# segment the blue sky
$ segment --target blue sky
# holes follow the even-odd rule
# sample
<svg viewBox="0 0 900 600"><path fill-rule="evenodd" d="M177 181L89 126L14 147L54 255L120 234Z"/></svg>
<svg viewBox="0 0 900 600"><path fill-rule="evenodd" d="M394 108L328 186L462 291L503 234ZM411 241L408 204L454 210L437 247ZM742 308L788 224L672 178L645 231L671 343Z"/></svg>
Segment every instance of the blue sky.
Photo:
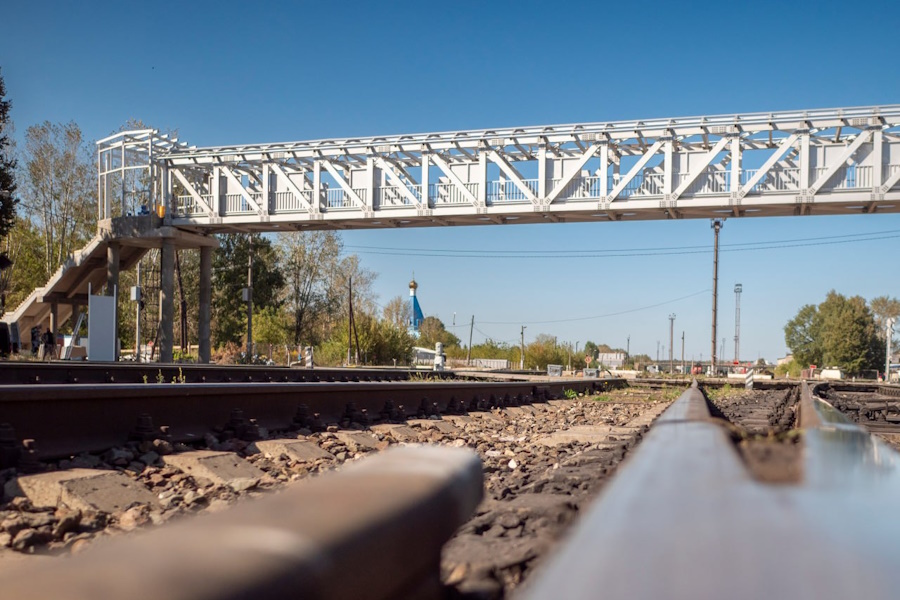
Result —
<svg viewBox="0 0 900 600"><path fill-rule="evenodd" d="M260 2L48 2L4 1L0 64L19 137L32 123L76 121L90 140L106 136L130 118L179 132L181 139L198 146L558 123L883 104L900 102L898 4L885 2L746 3L454 2ZM708 220L665 222L496 226L347 232L343 239L379 277L375 286L382 304L405 290L414 270L424 313L438 316L465 339L472 314L476 320L475 342L487 337L517 343L520 324L527 325L526 340L544 332L583 345L587 339L624 347L630 335L632 351L656 355L657 341L668 347L669 313L676 313L676 338L684 331L686 356L709 357L712 252L588 259L504 259L491 257L491 250L632 250L709 245L713 242ZM733 357L734 283L743 283L741 357L773 359L785 353L782 328L802 304L821 302L830 288L852 296L900 295L895 269L898 238L852 243L735 252L728 245L806 239L827 241L830 236L900 230L899 215L727 220L721 239L719 338L727 338L725 357ZM481 250L477 258L445 258L423 255L422 249ZM362 246L407 248L400 256L378 253Z"/></svg>

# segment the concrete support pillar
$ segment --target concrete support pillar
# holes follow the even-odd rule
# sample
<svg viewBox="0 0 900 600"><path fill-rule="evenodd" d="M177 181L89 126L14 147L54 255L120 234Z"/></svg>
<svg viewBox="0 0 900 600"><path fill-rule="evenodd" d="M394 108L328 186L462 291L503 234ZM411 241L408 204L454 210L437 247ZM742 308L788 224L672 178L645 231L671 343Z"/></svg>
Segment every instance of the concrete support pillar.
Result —
<svg viewBox="0 0 900 600"><path fill-rule="evenodd" d="M120 244L117 242L110 242L107 249L107 268L106 295L111 297L118 288L119 278L120 250Z"/></svg>
<svg viewBox="0 0 900 600"><path fill-rule="evenodd" d="M174 295L175 273L175 250L174 241L170 239L163 239L160 255L161 264L160 269L160 320L159 343L159 361L168 363L173 361L174 332Z"/></svg>
<svg viewBox="0 0 900 600"><path fill-rule="evenodd" d="M114 319L114 331L116 332L114 356L117 362L119 358L118 329L119 322L118 303L119 271L120 259L120 244L117 242L109 242L107 250L107 267L106 296L114 296L115 300Z"/></svg>
<svg viewBox="0 0 900 600"><path fill-rule="evenodd" d="M55 340L58 333L58 303L52 303L50 309L50 323L49 327L53 335Z"/></svg>
<svg viewBox="0 0 900 600"><path fill-rule="evenodd" d="M200 250L200 272L199 295L199 321L198 325L199 341L199 363L209 363L211 358L211 284L212 262L212 248L204 245Z"/></svg>

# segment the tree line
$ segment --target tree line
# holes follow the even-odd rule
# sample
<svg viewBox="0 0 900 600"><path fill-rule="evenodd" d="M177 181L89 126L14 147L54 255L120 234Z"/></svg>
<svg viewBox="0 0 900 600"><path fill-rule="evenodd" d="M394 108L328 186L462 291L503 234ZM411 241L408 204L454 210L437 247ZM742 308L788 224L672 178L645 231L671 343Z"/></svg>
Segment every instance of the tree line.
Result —
<svg viewBox="0 0 900 600"><path fill-rule="evenodd" d="M868 302L860 296L848 297L832 290L821 303L804 305L784 327L785 341L793 356L793 364L782 369L799 373L799 369L814 365L821 367L839 367L852 376L862 375L864 371L880 371L884 369L889 336L892 352L897 348L892 331L888 329L888 320L900 318L900 301L890 296L880 296Z"/></svg>

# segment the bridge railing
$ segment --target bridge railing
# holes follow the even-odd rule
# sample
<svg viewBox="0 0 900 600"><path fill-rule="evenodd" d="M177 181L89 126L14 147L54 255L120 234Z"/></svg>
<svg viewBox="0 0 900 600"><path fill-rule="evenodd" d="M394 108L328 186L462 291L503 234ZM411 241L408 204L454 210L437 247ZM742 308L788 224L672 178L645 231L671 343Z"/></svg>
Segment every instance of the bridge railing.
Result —
<svg viewBox="0 0 900 600"><path fill-rule="evenodd" d="M290 191L280 191L271 193L270 206L270 213L285 213L307 211L307 205L312 204L312 191L306 190L301 190L301 197Z"/></svg>
<svg viewBox="0 0 900 600"><path fill-rule="evenodd" d="M469 198L453 183L447 182L443 182L429 185L429 195L434 204L463 204L470 203ZM477 198L479 184L477 183L466 183L465 186L468 192Z"/></svg>
<svg viewBox="0 0 900 600"><path fill-rule="evenodd" d="M403 206L408 206L414 204L408 196L403 190L402 186L382 186L376 189L376 207ZM421 202L421 185L409 185L405 187L416 199Z"/></svg>
<svg viewBox="0 0 900 600"><path fill-rule="evenodd" d="M355 203L351 195L346 192L343 188L329 188L325 190L325 203L328 208L355 208ZM351 188L356 195L364 202L366 202L367 196L367 190L364 188Z"/></svg>
<svg viewBox="0 0 900 600"><path fill-rule="evenodd" d="M522 202L526 202L530 200L526 195L514 182L506 180L488 181L487 194L487 203ZM538 195L538 179L526 179L522 181L528 189L536 196Z"/></svg>
<svg viewBox="0 0 900 600"><path fill-rule="evenodd" d="M175 211L177 215L189 215L202 214L205 212L201 205L190 195L176 195ZM203 197L208 203L212 201L212 195L204 195Z"/></svg>

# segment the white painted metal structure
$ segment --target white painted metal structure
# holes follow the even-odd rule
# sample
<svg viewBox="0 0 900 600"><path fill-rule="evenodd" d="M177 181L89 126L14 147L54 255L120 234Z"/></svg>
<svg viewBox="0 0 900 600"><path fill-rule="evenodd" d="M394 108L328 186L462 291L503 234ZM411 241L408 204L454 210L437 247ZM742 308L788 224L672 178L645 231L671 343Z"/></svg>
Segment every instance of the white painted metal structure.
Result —
<svg viewBox="0 0 900 600"><path fill-rule="evenodd" d="M165 203L172 226L206 232L488 224L867 213L900 212L900 105L516 128L206 148L188 147L148 131L122 133L99 143L101 218L114 216L109 194L121 191L125 213L141 197L143 204ZM143 168L129 185L120 173Z"/></svg>

